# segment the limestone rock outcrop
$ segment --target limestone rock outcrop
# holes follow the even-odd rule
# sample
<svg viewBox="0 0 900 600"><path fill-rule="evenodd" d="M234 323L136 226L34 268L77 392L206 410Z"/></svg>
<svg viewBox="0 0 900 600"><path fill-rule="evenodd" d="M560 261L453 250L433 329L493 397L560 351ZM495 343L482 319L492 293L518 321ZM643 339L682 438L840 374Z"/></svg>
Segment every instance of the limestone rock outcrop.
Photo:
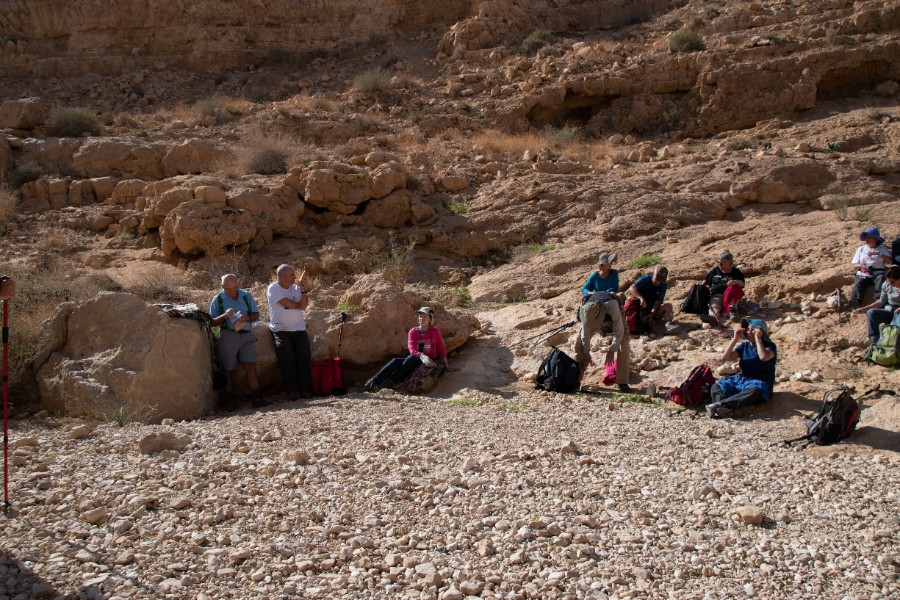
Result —
<svg viewBox="0 0 900 600"><path fill-rule="evenodd" d="M42 404L49 410L107 420L116 418L156 423L165 418L182 419L196 418L206 414L215 406L209 345L206 334L196 321L173 318L129 293L102 293L93 299L76 306L63 305L61 317L48 321L47 339L54 340L52 347L45 348L34 365Z"/></svg>

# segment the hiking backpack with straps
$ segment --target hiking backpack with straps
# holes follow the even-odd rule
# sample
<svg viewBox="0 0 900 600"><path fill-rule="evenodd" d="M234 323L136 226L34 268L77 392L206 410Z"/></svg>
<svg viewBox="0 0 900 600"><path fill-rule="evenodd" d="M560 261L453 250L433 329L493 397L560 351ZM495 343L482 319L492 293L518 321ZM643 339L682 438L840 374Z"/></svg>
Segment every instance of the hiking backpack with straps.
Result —
<svg viewBox="0 0 900 600"><path fill-rule="evenodd" d="M223 314L225 312L224 303L223 292L218 293L215 298L219 314ZM249 299L249 293L241 291L242 293L239 292L244 301L247 308L247 314L254 312L251 307Z"/></svg>
<svg viewBox="0 0 900 600"><path fill-rule="evenodd" d="M877 342L869 348L866 355L866 359L871 362L886 367L895 367L900 366L900 327L892 323L881 327Z"/></svg>
<svg viewBox="0 0 900 600"><path fill-rule="evenodd" d="M709 401L711 388L716 380L710 367L706 365L699 365L693 369L687 378L681 385L676 387L660 388L659 394L661 398L683 406L692 406L704 404Z"/></svg>
<svg viewBox="0 0 900 600"><path fill-rule="evenodd" d="M535 388L550 391L569 393L579 390L580 366L576 361L554 346L551 351L545 358L540 366L538 373L535 379Z"/></svg>
<svg viewBox="0 0 900 600"><path fill-rule="evenodd" d="M861 408L859 402L852 397L850 390L845 384L840 387L830 390L824 394L823 406L816 414L812 414L804 420L807 431L806 435L784 441L789 445L795 442L804 441L808 444L827 445L834 444L849 436L859 423Z"/></svg>
<svg viewBox="0 0 900 600"><path fill-rule="evenodd" d="M630 334L637 335L650 332L649 314L644 314L641 310L640 305L640 301L635 298L631 298L626 301L623 311L626 323Z"/></svg>
<svg viewBox="0 0 900 600"><path fill-rule="evenodd" d="M700 315L705 315L708 311L711 294L710 288L702 284L693 284L690 289L681 307L681 312Z"/></svg>

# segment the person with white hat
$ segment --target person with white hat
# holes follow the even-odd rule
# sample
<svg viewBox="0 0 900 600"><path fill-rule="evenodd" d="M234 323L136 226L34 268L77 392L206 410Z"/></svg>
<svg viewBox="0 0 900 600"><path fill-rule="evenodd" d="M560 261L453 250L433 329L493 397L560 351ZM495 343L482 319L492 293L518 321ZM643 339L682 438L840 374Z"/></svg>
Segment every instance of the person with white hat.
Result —
<svg viewBox="0 0 900 600"><path fill-rule="evenodd" d="M375 392L385 385L391 385L404 381L418 366L437 367L439 360L448 371L455 371L449 365L443 338L439 329L433 326L434 322L434 312L431 307L423 306L416 311L418 316L418 326L408 330L408 345L409 355L405 357L392 359L364 384L364 389L369 392Z"/></svg>
<svg viewBox="0 0 900 600"><path fill-rule="evenodd" d="M585 299L595 292L603 291L617 293L619 286L619 272L612 268L612 264L617 260L618 254L609 252L600 252L598 259L598 270L592 273L582 288L583 299Z"/></svg>

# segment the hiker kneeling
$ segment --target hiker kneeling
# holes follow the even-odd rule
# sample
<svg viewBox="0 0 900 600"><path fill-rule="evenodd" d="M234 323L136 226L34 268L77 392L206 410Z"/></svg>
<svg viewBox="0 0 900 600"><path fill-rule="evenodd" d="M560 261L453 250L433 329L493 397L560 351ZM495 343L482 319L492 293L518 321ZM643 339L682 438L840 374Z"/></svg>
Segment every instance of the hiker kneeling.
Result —
<svg viewBox="0 0 900 600"><path fill-rule="evenodd" d="M422 307L417 311L419 325L409 330L408 335L408 343L409 355L405 357L392 359L364 384L365 391L375 392L385 385L392 385L403 381L413 373L418 366L434 367L438 366L438 361L442 362L444 369L452 371L447 360L445 345L440 330L433 326L434 312L430 307Z"/></svg>
<svg viewBox="0 0 900 600"><path fill-rule="evenodd" d="M765 402L771 399L775 381L775 372L777 356L777 346L769 339L766 322L760 319L751 319L743 318L741 322L741 327L737 328L731 341L724 351L722 357L723 362L738 359L741 373L719 379L711 388L712 403L706 406L706 410L710 417L714 418L731 416L734 409Z"/></svg>
<svg viewBox="0 0 900 600"><path fill-rule="evenodd" d="M605 320L608 316L612 326L613 341L603 363L611 365L615 359L616 382L620 391L630 392L629 382L630 370L630 337L618 299L614 293L600 291L591 295L580 309L580 318L581 328L575 344L576 358L583 374L591 363L590 351L592 335L603 327Z"/></svg>

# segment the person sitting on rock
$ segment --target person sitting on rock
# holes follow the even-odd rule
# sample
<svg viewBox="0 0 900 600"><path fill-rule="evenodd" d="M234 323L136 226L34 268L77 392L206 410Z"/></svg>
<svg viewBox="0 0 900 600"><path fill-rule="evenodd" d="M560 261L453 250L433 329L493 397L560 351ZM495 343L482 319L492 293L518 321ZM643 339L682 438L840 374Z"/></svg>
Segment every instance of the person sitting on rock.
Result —
<svg viewBox="0 0 900 600"><path fill-rule="evenodd" d="M706 276L704 280L704 285L709 286L711 295L709 306L709 314L721 325L723 312L727 311L731 319L735 318L738 304L744 295L743 288L746 279L740 269L734 266L733 254L726 250L718 255L717 264Z"/></svg>
<svg viewBox="0 0 900 600"><path fill-rule="evenodd" d="M458 369L451 369L448 363L444 341L440 330L434 326L434 312L432 308L424 306L416 311L418 315L418 327L414 327L408 331L408 344L409 356L392 359L364 384L365 391L376 392L383 387L393 385L405 380L416 368L423 364L428 367L437 367L439 360L447 371L454 371Z"/></svg>
<svg viewBox="0 0 900 600"><path fill-rule="evenodd" d="M777 354L777 347L768 336L767 324L761 319L754 319L743 318L739 327L734 332L733 338L723 352L722 357L723 362L738 360L741 373L719 379L712 387L710 391L712 402L706 406L706 411L711 418L731 417L735 409L768 401L772 397L775 381Z"/></svg>
<svg viewBox="0 0 900 600"><path fill-rule="evenodd" d="M223 408L229 411L237 410L238 406L233 391L234 372L239 363L245 371L254 409L271 404L261 396L256 373L256 353L255 346L256 338L252 331L251 324L259 318L258 305L248 291L239 288L237 275L227 274L221 278L222 291L212 298L209 311L212 325L220 328L219 339L217 344L220 364L227 378Z"/></svg>
<svg viewBox="0 0 900 600"><path fill-rule="evenodd" d="M873 303L853 310L855 314L866 314L868 335L871 345L877 343L882 325L891 323L895 316L900 315L900 265L893 265L885 271L885 280Z"/></svg>
<svg viewBox="0 0 900 600"><path fill-rule="evenodd" d="M855 283L851 291L851 305L860 306L864 301L865 293L869 285L873 285L877 296L883 284L886 265L892 262L891 252L884 244L884 239L877 228L871 227L860 233L860 239L865 243L857 249L852 260L852 265L858 269L855 276Z"/></svg>
<svg viewBox="0 0 900 600"><path fill-rule="evenodd" d="M585 373L592 360L590 355L592 335L601 329L608 316L612 324L612 342L603 363L610 366L615 360L616 382L619 390L626 393L632 391L629 386L630 368L630 338L618 298L614 292L600 291L590 295L579 311L581 328L575 344L576 359L581 368L581 374Z"/></svg>
<svg viewBox="0 0 900 600"><path fill-rule="evenodd" d="M668 268L659 264L654 270L653 274L642 275L627 289L627 294L632 299L638 302L641 313L641 318L649 320L651 327L654 322L661 320L663 321L666 333L675 333L679 327L673 322L673 308L671 303L664 303L667 286Z"/></svg>
<svg viewBox="0 0 900 600"><path fill-rule="evenodd" d="M617 270L612 268L612 263L616 261L617 257L617 253L601 252L598 259L598 270L592 273L582 288L583 300L583 304L592 293L602 291L617 293L619 286L619 274Z"/></svg>

